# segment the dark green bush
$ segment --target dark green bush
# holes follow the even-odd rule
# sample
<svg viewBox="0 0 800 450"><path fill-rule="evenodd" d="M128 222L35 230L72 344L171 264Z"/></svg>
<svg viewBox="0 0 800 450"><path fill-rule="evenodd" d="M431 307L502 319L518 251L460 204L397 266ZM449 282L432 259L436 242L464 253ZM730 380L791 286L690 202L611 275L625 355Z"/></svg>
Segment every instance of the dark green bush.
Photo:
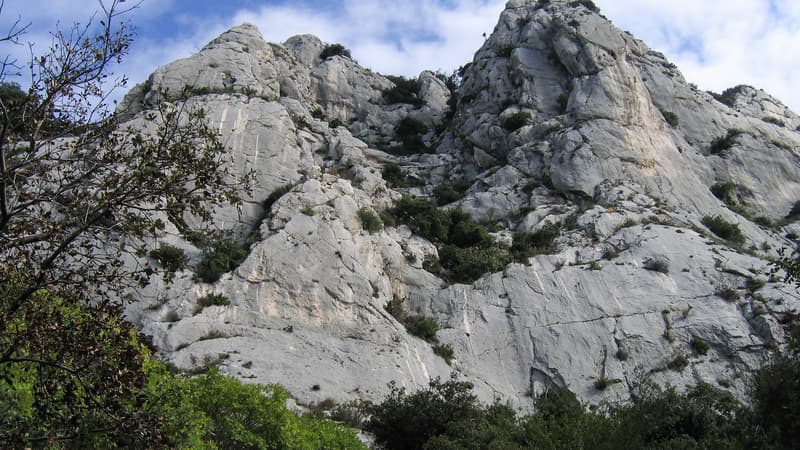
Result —
<svg viewBox="0 0 800 450"><path fill-rule="evenodd" d="M523 263L527 262L527 259L538 254L551 254L555 252L557 247L554 240L560 235L561 225L554 223L546 223L536 232L531 234L521 233L515 233L513 237L513 243L511 249L511 253L515 261Z"/></svg>
<svg viewBox="0 0 800 450"><path fill-rule="evenodd" d="M349 49L338 43L329 44L324 47L320 55L320 59L323 61L335 56L341 56L351 58L351 53Z"/></svg>
<svg viewBox="0 0 800 450"><path fill-rule="evenodd" d="M230 301L227 296L220 294L208 294L202 297L198 298L196 307L194 313L197 314L201 312L205 308L211 306L225 306L230 304Z"/></svg>
<svg viewBox="0 0 800 450"><path fill-rule="evenodd" d="M800 356L796 353L776 356L754 375L750 385L753 409L754 428L764 434L764 440L771 443L775 446L762 448L776 448L795 449L800 448Z"/></svg>
<svg viewBox="0 0 800 450"><path fill-rule="evenodd" d="M661 257L654 257L646 260L643 265L644 269L663 273L669 273L669 262L665 258Z"/></svg>
<svg viewBox="0 0 800 450"><path fill-rule="evenodd" d="M501 121L501 126L505 129L512 132L530 123L531 117L529 113L525 112L517 112L506 117Z"/></svg>
<svg viewBox="0 0 800 450"><path fill-rule="evenodd" d="M662 109L661 113L665 120L670 126L674 128L678 126L679 122L679 118L678 118L677 114L674 113L670 111L663 111Z"/></svg>
<svg viewBox="0 0 800 450"><path fill-rule="evenodd" d="M436 344L432 347L434 353L439 356L443 358L448 365L450 365L452 360L454 356L454 351L451 345L444 343Z"/></svg>
<svg viewBox="0 0 800 450"><path fill-rule="evenodd" d="M706 355L709 349L709 345L703 340L697 337L693 337L690 344L694 352L699 355Z"/></svg>
<svg viewBox="0 0 800 450"><path fill-rule="evenodd" d="M236 268L247 257L247 250L239 243L230 239L220 239L212 244L210 248L206 249L203 259L197 265L195 269L196 278L206 283L213 283L219 280L222 274L229 272Z"/></svg>
<svg viewBox="0 0 800 450"><path fill-rule="evenodd" d="M445 245L439 251L441 265L446 271L445 278L451 281L462 283L469 283L478 279L485 274L500 271L513 260L507 249L497 246L472 247L460 248L454 245Z"/></svg>
<svg viewBox="0 0 800 450"><path fill-rule="evenodd" d="M363 228L370 233L375 233L379 231L383 228L383 223L378 215L368 208L362 206L357 212L359 218L361 222Z"/></svg>
<svg viewBox="0 0 800 450"><path fill-rule="evenodd" d="M710 154L717 154L721 152L731 148L735 143L735 138L744 133L740 130L736 129L730 129L725 136L722 136L714 139L711 143L709 149Z"/></svg>
<svg viewBox="0 0 800 450"><path fill-rule="evenodd" d="M800 201L796 201L789 212L786 216L786 219L794 221L795 220L800 219Z"/></svg>
<svg viewBox="0 0 800 450"><path fill-rule="evenodd" d="M417 106L421 106L424 102L418 97L419 91L419 86L416 78L412 78L408 79L401 76L392 76L390 75L385 77L390 80L394 85L393 87L383 92L384 101L388 104L403 103L411 104Z"/></svg>
<svg viewBox="0 0 800 450"><path fill-rule="evenodd" d="M701 222L704 225L717 236L733 243L741 245L746 241L746 238L740 229L738 224L734 224L726 221L721 216L718 215L714 216L704 216Z"/></svg>
<svg viewBox="0 0 800 450"><path fill-rule="evenodd" d="M403 322L409 334L411 334L429 342L436 342L436 334L438 330L438 324L435 319L418 315L409 315L404 322Z"/></svg>
<svg viewBox="0 0 800 450"><path fill-rule="evenodd" d="M407 314L403 306L403 299L396 296L385 305L386 311L401 323L405 323L407 316Z"/></svg>
<svg viewBox="0 0 800 450"><path fill-rule="evenodd" d="M158 261L164 269L165 271L173 273L182 270L186 267L188 260L183 250L172 245L166 244L161 244L158 248L150 251L149 256Z"/></svg>
<svg viewBox="0 0 800 450"><path fill-rule="evenodd" d="M438 206L443 206L457 201L461 199L466 191L470 188L471 184L470 182L464 179L459 179L450 184L442 184L433 189L433 195Z"/></svg>
<svg viewBox="0 0 800 450"><path fill-rule="evenodd" d="M711 191L714 196L721 200L728 205L732 206L739 204L738 198L736 192L737 185L732 182L728 181L726 182L717 182L711 187Z"/></svg>
<svg viewBox="0 0 800 450"><path fill-rule="evenodd" d="M395 154L406 155L425 153L432 151L424 142L422 136L428 131L428 127L422 122L411 117L404 117L398 124L395 130L395 136L401 143L400 147L391 148L389 151Z"/></svg>
<svg viewBox="0 0 800 450"><path fill-rule="evenodd" d="M716 100L730 107L734 107L736 97L743 89L750 86L744 85L737 85L737 86L724 90L721 95L713 92L709 92Z"/></svg>
<svg viewBox="0 0 800 450"><path fill-rule="evenodd" d="M570 5L574 7L577 6L581 5L593 12L598 13L600 12L600 9L594 4L592 0L577 0L570 3Z"/></svg>
<svg viewBox="0 0 800 450"><path fill-rule="evenodd" d="M562 92L557 98L558 111L561 115L562 114L566 113L568 109L568 103L570 95L568 92Z"/></svg>
<svg viewBox="0 0 800 450"><path fill-rule="evenodd" d="M780 127L785 127L785 122L782 120L778 118L770 116L767 116L762 118L763 121L769 123L773 124Z"/></svg>

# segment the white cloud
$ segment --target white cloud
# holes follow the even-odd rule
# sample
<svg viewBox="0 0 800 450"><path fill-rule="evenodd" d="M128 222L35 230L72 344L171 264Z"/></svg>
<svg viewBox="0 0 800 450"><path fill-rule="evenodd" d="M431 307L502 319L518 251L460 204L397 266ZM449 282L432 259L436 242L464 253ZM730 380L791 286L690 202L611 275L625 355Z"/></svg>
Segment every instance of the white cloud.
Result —
<svg viewBox="0 0 800 450"><path fill-rule="evenodd" d="M131 18L135 24L166 14L174 14L177 27L161 36L138 35L128 59L118 71L126 73L132 82L142 81L157 67L195 52L225 29L246 21L257 25L267 41L280 42L295 34L312 33L327 42L339 42L351 48L353 55L361 64L381 72L414 76L424 69L451 71L470 60L483 41L482 33L491 33L506 0L343 0L323 4L301 0L270 5L265 2L251 2L260 5L231 12L220 6L211 12L188 8L172 0L146 0ZM593 0L618 27L628 30L677 64L687 79L702 88L719 91L743 82L764 89L800 112L800 101L800 62L796 50L800 47L800 0ZM6 8L0 20L0 28L19 12L37 25L27 37L48 41L46 33L59 19L63 25L86 19L86 12L96 9L97 0L6 0ZM12 50L27 58L25 47Z"/></svg>
<svg viewBox="0 0 800 450"><path fill-rule="evenodd" d="M793 108L796 112L800 112L800 91L794 88L800 83L800 59L796 49L800 49L800 3L795 0L729 0L707 1L685 0L595 0L603 12L621 28L629 30L652 48L661 51L680 68L686 79L704 89L719 91L740 84L749 84L765 90Z"/></svg>

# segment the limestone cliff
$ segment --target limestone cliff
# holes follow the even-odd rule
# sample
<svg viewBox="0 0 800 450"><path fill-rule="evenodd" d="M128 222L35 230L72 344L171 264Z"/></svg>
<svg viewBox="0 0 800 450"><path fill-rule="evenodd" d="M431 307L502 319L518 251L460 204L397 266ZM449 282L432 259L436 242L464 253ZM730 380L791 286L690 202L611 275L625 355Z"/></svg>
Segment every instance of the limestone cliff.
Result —
<svg viewBox="0 0 800 450"><path fill-rule="evenodd" d="M121 107L137 122L167 88L172 93L191 87L186 103L202 105L228 145L237 171L255 171L256 183L242 211L225 207L217 212L216 225L244 237L253 226L257 236L243 264L214 283L200 283L184 270L170 286L156 278L127 311L168 360L185 369L214 360L226 372L255 382L284 384L299 401L380 399L392 379L412 390L454 371L473 382L484 400L508 401L520 408L531 408L531 395L551 385L567 386L588 403L625 401L643 373L658 382L684 385L707 382L742 395L746 375L785 343L782 321L800 306L797 290L769 274L768 258L800 232L800 224L783 220L800 196L800 118L774 98L749 86L728 91L721 100L688 84L672 63L580 2L510 0L491 35L463 70L460 83L449 85L429 71L419 74L414 102L389 102L385 95L399 82L368 70L344 55L320 59L324 44L313 35L294 36L282 44L268 43L247 23L223 34L194 55L161 68L128 95ZM448 283L423 268L423 261L437 255L437 247L401 224L372 233L364 229L357 210L385 211L404 191L423 196L458 178L470 186L453 205L496 227L495 239L508 240L513 232L535 232L549 223L561 224L556 253L538 255L467 284ZM385 308L395 298L411 313L435 318L440 327L437 339L455 349L451 366L433 352L431 344L411 335ZM741 227L747 241L738 247L716 237L703 223L704 216L718 216ZM398 128L407 117L422 125L415 142L422 152L398 152ZM172 226L152 242L181 246L196 264L202 253ZM417 182L393 188L381 174L394 163ZM225 294L231 304L197 308L198 299L209 293ZM287 183L293 187L265 210L262 201Z"/></svg>

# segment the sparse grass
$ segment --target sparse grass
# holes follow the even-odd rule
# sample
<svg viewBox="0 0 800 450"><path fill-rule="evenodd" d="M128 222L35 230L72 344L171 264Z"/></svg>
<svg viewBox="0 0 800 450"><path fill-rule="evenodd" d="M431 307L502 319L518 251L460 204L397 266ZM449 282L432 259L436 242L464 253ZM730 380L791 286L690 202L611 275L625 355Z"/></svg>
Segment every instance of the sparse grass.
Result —
<svg viewBox="0 0 800 450"><path fill-rule="evenodd" d="M757 278L751 277L746 280L746 287L749 292L754 292L764 287L766 283L764 280Z"/></svg>
<svg viewBox="0 0 800 450"><path fill-rule="evenodd" d="M304 207L299 211L303 214L307 216L314 216L315 214L314 210L310 207Z"/></svg>

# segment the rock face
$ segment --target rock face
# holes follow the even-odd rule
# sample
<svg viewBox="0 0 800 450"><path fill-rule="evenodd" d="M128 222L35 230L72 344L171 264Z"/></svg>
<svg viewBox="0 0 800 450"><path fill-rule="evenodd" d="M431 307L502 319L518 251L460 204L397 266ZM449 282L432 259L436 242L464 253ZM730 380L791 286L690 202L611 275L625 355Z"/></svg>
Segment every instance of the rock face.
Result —
<svg viewBox="0 0 800 450"><path fill-rule="evenodd" d="M254 171L256 181L243 209L220 208L215 224L240 236L256 236L243 263L213 284L197 282L189 271L179 273L171 286L156 278L127 311L168 360L185 369L216 362L226 372L254 382L283 384L299 401L381 399L391 379L412 390L453 372L473 382L484 400L509 401L520 409L532 408L531 395L554 385L568 387L588 403L627 401L639 377L681 386L707 382L743 396L747 374L786 343L781 322L800 306L797 290L769 274L768 259L800 232L800 225L784 219L800 196L800 118L761 90L739 86L718 99L687 84L673 64L580 2L513 0L455 88L429 71L418 76L414 101L391 104L386 95L397 82L362 67L344 55L320 60L325 44L310 34L291 38L283 44L265 43L253 25L241 25L221 35L197 54L161 68L128 95L121 107L136 121L168 93L182 92L180 101L204 107L231 150L231 163L239 173ZM499 241L515 231L534 232L549 223L562 223L556 252L509 265L470 284L449 284L423 268L423 260L438 253L436 246L399 224L370 233L359 218L359 210L384 211L405 191L422 196L460 177L471 186L453 205L497 227ZM432 317L439 325L438 340L455 350L451 366L434 353L431 344L409 334L385 307L394 299L409 313ZM741 228L747 241L736 247L710 233L701 219L717 215ZM421 127L416 131L427 152L386 152L402 142L401 129L410 119ZM203 255L173 227L152 242L180 245L195 264ZM418 181L401 190L386 183L382 169L395 163ZM223 294L231 303L200 308L197 300L210 293ZM292 188L265 210L261 201L285 184Z"/></svg>

